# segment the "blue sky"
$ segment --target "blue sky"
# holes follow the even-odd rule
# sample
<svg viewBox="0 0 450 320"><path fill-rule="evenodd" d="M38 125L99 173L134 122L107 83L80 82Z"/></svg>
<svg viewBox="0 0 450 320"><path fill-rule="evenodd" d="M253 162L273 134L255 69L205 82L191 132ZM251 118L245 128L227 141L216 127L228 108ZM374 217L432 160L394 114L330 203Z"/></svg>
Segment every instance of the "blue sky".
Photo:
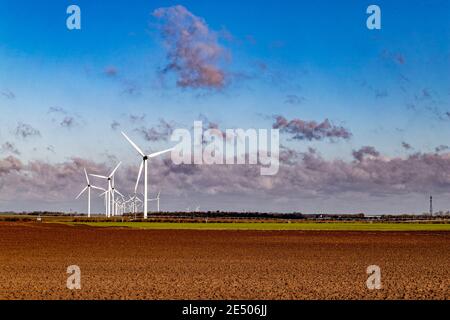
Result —
<svg viewBox="0 0 450 320"><path fill-rule="evenodd" d="M4 93L0 100L1 116L0 142L11 141L20 151L21 162L37 159L53 164L74 156L97 161L107 161L105 154L122 155L120 159L133 163L133 155L127 155L128 147L111 127L113 121L121 122L121 129L131 133L149 150L167 146L167 141L147 142L134 131L136 126L156 126L160 118L188 128L202 114L222 128L272 128L274 114L287 118L321 122L327 118L334 124L348 129L353 134L349 140L294 140L283 134L283 144L300 152L312 146L327 160L353 161L352 151L365 146L373 146L385 157L406 157L413 152L433 152L438 145L449 145L450 118L446 113L450 111L450 3L446 1L376 1L382 12L382 30L367 30L366 25L368 1L181 1L18 1L0 0L0 91ZM160 31L161 22L152 15L155 9L182 5L191 13L203 20L227 56L218 64L229 75L229 83L220 88L181 88L176 85L176 73L167 73L162 80L161 71L167 63L167 48ZM66 28L66 7L76 3L81 9L82 29L70 31ZM40 138L16 139L14 131L18 123L26 123L39 130ZM128 121L130 115L145 115L145 119L139 124ZM73 126L64 127L59 124L66 117L74 118ZM289 95L299 100L295 103L287 103ZM410 144L412 149L402 148L402 141ZM50 112L51 108L58 108L64 112Z"/></svg>

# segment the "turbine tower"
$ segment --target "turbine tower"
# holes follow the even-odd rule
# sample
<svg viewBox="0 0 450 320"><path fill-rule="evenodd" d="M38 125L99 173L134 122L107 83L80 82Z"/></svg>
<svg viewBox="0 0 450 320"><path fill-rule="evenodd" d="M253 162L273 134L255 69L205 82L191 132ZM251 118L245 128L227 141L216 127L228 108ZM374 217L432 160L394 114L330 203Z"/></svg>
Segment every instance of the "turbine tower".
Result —
<svg viewBox="0 0 450 320"><path fill-rule="evenodd" d="M156 199L157 201L157 211L159 214L160 210L160 191L159 191Z"/></svg>
<svg viewBox="0 0 450 320"><path fill-rule="evenodd" d="M143 203L144 207L144 219L147 219L148 200L148 196L147 192L148 186L147 174L148 170L148 159L153 158L168 152L172 151L174 148L172 148L146 155L144 153L124 132L121 132L122 134L127 140L136 150L142 157L142 161L140 165L139 171L135 187L135 195L136 193L137 187L139 182L143 167L144 169L144 199Z"/></svg>
<svg viewBox="0 0 450 320"><path fill-rule="evenodd" d="M433 212L432 199L433 199L431 195L430 198L430 207L429 212L431 216L433 216Z"/></svg>

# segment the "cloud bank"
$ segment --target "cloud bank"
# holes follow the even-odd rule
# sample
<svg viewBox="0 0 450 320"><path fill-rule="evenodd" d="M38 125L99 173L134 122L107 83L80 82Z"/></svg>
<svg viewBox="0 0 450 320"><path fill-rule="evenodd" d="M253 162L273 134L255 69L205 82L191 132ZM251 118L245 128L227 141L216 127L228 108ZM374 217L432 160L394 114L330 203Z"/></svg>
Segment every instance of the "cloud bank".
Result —
<svg viewBox="0 0 450 320"><path fill-rule="evenodd" d="M374 155L379 153L373 149L365 147L359 150L362 156L357 155L358 161L328 160L323 158L313 149L301 152L286 148L282 149L280 156L281 162L279 173L274 176L260 176L259 166L241 165L175 165L167 158L153 160L151 168L151 180L159 182L152 185L153 189L162 187L176 197L188 195L207 195L220 197L226 195L245 195L250 202L259 198L272 199L289 198L296 199L300 196L313 198L334 197L350 193L379 198L398 196L408 196L412 194L448 193L450 186L450 154L424 153L416 153L403 158L388 158L381 156L366 157L367 154ZM83 169L85 166L88 172L104 174L111 170L110 166L81 158L72 158L64 162L51 164L38 160L23 163L13 155L0 159L0 192L2 200L41 200L57 201L72 200L76 193L84 183ZM130 193L133 189L138 168L136 164L122 166L117 174L116 183L122 193ZM95 185L105 182L92 180ZM255 208L261 204L255 203Z"/></svg>

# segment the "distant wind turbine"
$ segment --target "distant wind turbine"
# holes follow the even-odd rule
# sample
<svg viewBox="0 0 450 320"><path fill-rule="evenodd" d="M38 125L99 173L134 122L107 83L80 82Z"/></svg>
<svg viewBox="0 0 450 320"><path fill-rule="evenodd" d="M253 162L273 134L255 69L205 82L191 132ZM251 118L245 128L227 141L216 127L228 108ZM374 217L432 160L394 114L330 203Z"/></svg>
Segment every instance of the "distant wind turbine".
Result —
<svg viewBox="0 0 450 320"><path fill-rule="evenodd" d="M86 179L87 186L80 192L76 198L77 200L87 189L88 191L88 216L90 219L91 213L91 192L91 188L102 190L101 188L91 185L89 180L88 175L85 168L84 167L84 171Z"/></svg>
<svg viewBox="0 0 450 320"><path fill-rule="evenodd" d="M115 199L115 195L116 193L123 198L124 197L115 187L115 185L114 180L115 182L114 176L112 176L112 180L111 185L112 186L111 190L112 198L112 203L114 204ZM113 216L117 215L117 207L115 206L113 206Z"/></svg>
<svg viewBox="0 0 450 320"><path fill-rule="evenodd" d="M160 210L160 191L159 191L156 198L150 199L147 201L157 201L157 211L159 214Z"/></svg>
<svg viewBox="0 0 450 320"><path fill-rule="evenodd" d="M89 174L92 176L100 178L105 179L108 181L108 187L106 195L107 201L107 217L110 217L111 215L111 204L113 203L114 203L114 192L112 192L112 180L116 171L119 167L121 164L121 162L118 163L118 164L110 174L109 176L106 176L94 174ZM112 198L112 203L111 202L111 196Z"/></svg>
<svg viewBox="0 0 450 320"><path fill-rule="evenodd" d="M105 215L107 218L108 214L108 208L107 195L108 191L104 189L103 188L104 192L99 195L100 197L103 196L104 196L105 211Z"/></svg>

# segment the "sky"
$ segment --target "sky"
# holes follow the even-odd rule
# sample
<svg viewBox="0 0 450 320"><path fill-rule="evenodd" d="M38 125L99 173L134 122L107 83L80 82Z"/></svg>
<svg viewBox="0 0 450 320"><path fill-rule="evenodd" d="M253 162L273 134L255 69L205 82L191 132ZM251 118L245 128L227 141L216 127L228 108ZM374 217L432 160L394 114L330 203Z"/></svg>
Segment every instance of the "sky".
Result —
<svg viewBox="0 0 450 320"><path fill-rule="evenodd" d="M139 166L139 156L120 134L123 130L148 152L171 147L170 134L177 128L191 129L195 120L202 120L206 128L280 129L280 169L275 176L261 176L256 165L174 165L167 156L151 161L149 176L151 195L161 190L162 210L182 210L199 206L203 210L352 213L421 213L428 210L428 197L433 194L435 210L450 210L450 23L450 3L444 0L412 1L247 1L50 1L0 0L0 211L86 211L86 198L74 199L85 185L83 167L91 173L106 174L119 162L123 162L117 174L117 186L124 193L132 193ZM381 8L381 30L368 30L366 7L375 3ZM81 30L69 30L66 25L68 6L75 4L81 9ZM101 199L94 198L93 209L99 212L104 209ZM104 182L93 179L94 184L103 186Z"/></svg>

